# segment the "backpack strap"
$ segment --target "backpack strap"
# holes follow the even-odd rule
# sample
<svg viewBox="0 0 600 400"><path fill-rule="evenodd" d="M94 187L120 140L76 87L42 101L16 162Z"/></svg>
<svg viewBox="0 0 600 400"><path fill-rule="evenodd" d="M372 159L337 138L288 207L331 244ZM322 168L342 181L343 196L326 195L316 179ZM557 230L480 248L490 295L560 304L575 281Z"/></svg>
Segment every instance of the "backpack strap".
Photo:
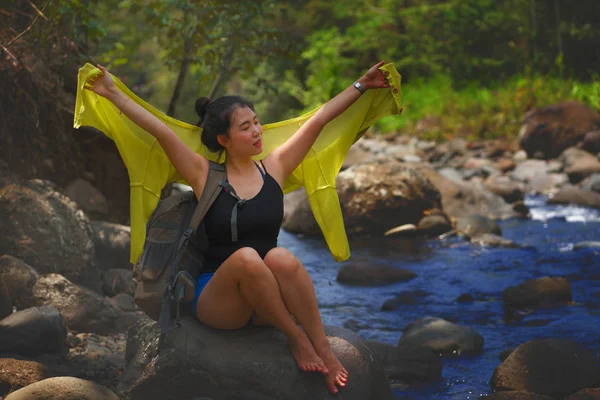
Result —
<svg viewBox="0 0 600 400"><path fill-rule="evenodd" d="M189 227L184 232L179 243L174 261L170 264L169 274L166 287L161 300L161 312L159 318L159 322L161 333L159 344L162 344L166 333L174 328L179 327L179 316L180 305L184 298L185 292L183 285L176 284L181 280L185 280L187 273L177 272L178 267L191 237L196 230L206 214L211 205L213 204L223 187L221 182L226 181L226 171L224 165L213 162L209 160L209 169L206 183L201 196L191 218ZM177 304L177 316L175 326L171 323L171 305L174 300ZM190 283L195 286L195 281Z"/></svg>

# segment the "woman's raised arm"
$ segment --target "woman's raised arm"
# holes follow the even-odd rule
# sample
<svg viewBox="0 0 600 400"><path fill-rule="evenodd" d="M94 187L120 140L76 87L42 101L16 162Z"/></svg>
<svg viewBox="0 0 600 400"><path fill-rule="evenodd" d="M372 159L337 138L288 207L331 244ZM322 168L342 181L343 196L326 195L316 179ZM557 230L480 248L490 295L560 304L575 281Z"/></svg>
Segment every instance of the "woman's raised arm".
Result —
<svg viewBox="0 0 600 400"><path fill-rule="evenodd" d="M269 164L269 170L281 186L284 181L296 168L304 158L322 130L328 123L349 108L360 96L364 90L390 87L379 68L385 63L382 61L372 67L357 81L361 89L351 86L346 89L324 105L308 120L302 126L298 131L283 144L269 154L265 160Z"/></svg>
<svg viewBox="0 0 600 400"><path fill-rule="evenodd" d="M89 89L111 101L124 114L132 121L157 139L170 161L185 181L196 191L202 188L208 167L208 160L192 150L169 128L157 118L130 98L116 87L109 73L105 67L98 65L102 73L93 83L93 87Z"/></svg>

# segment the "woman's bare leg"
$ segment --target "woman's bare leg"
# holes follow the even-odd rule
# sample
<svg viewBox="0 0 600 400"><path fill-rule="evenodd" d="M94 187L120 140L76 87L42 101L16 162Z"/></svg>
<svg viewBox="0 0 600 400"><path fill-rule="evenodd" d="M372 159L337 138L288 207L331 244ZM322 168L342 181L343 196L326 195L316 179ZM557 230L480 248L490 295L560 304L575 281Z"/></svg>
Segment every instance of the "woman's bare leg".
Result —
<svg viewBox="0 0 600 400"><path fill-rule="evenodd" d="M242 248L230 256L217 270L201 293L197 306L197 315L200 321L209 326L219 329L237 329L246 325L255 311L284 333L289 340L292 353L299 367L305 371L318 371L324 373L328 372L322 360L317 354L306 334L292 319L281 297L280 289L273 274L255 250L248 248Z"/></svg>
<svg viewBox="0 0 600 400"><path fill-rule="evenodd" d="M270 251L263 260L277 280L283 300L287 308L294 316L307 333L318 355L322 358L330 372L326 377L326 384L332 393L337 393L337 386L344 387L346 383L348 374L332 351L324 331L317 303L316 296L312 280L302 264L291 252L286 249L278 247Z"/></svg>

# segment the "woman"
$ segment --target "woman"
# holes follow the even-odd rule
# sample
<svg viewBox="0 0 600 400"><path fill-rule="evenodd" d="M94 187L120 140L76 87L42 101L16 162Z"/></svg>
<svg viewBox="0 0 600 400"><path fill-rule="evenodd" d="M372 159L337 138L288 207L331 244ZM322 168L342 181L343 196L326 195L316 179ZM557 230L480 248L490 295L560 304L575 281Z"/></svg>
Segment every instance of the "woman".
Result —
<svg viewBox="0 0 600 400"><path fill-rule="evenodd" d="M348 373L332 352L323 328L311 279L299 260L287 250L276 245L283 214L283 183L304 158L317 138L323 127L353 104L365 90L390 87L379 68L383 61L371 68L356 82L322 107L288 140L257 163L252 158L262 153L262 128L251 103L238 96L224 96L212 102L204 98L196 102L196 109L201 121L203 143L210 151L226 151L226 167L229 189L221 192L204 219L209 244L202 273L198 279L195 307L196 315L201 322L216 329L238 329L250 322L259 325L273 325L284 333L290 342L291 351L299 367L305 371L317 371L324 374L327 387L334 394L346 385ZM199 199L208 175L208 160L185 145L177 135L150 113L130 99L115 86L107 70L98 64L102 74L94 82L91 90L109 100L132 121L155 137L178 172L193 189Z"/></svg>

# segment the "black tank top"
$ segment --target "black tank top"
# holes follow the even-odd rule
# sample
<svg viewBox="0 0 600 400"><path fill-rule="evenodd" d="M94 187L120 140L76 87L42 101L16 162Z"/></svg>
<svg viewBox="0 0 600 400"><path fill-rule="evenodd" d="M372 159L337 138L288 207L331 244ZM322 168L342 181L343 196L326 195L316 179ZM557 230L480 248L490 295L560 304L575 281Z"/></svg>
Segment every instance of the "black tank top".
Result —
<svg viewBox="0 0 600 400"><path fill-rule="evenodd" d="M239 249L245 247L250 247L256 250L263 259L269 250L277 247L277 240L283 217L283 193L279 185L266 169L261 161L264 171L256 164L263 178L263 186L257 195L250 199L244 200L238 205L238 198L224 187L208 211L203 221L208 241L202 272L213 272L232 254ZM232 213L237 206L237 242L232 239ZM194 246L195 239L190 244Z"/></svg>

